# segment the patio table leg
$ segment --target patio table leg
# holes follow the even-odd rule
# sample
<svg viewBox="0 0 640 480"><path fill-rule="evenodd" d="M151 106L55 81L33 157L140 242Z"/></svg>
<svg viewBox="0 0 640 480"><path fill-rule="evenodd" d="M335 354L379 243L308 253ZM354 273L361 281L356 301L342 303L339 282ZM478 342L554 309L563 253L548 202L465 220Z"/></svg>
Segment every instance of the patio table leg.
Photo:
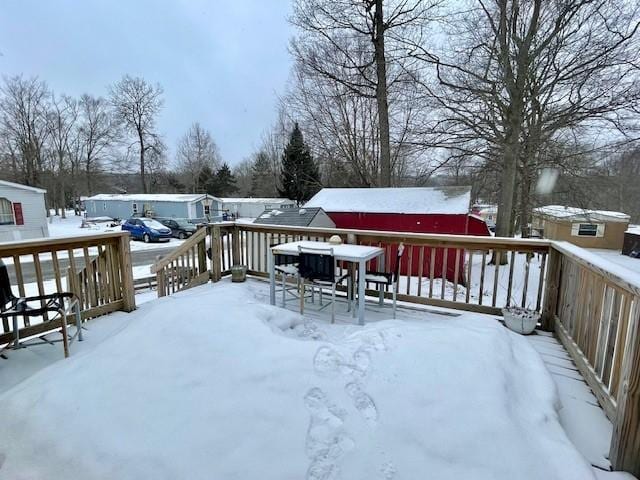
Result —
<svg viewBox="0 0 640 480"><path fill-rule="evenodd" d="M275 264L273 252L272 250L269 250L268 261L269 259L269 264L270 286L270 304L275 306L276 302L275 297L276 296L275 291L276 287L275 270Z"/></svg>
<svg viewBox="0 0 640 480"><path fill-rule="evenodd" d="M358 275L358 315L359 325L364 325L365 309L365 282L364 280L366 272L366 262L362 261L358 263L359 274Z"/></svg>

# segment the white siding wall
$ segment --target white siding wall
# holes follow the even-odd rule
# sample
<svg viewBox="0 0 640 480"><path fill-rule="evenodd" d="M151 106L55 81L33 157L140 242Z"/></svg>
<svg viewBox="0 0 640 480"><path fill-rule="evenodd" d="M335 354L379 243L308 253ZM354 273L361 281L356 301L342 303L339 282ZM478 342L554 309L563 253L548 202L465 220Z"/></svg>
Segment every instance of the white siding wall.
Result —
<svg viewBox="0 0 640 480"><path fill-rule="evenodd" d="M266 202L250 202L252 201L236 202L231 201L229 202L224 202L222 208L227 210L238 217L243 218L256 218L267 210L279 209L282 206L291 205L291 206L295 205L295 202L277 202L272 203Z"/></svg>
<svg viewBox="0 0 640 480"><path fill-rule="evenodd" d="M4 242L47 237L49 236L44 198L44 194L18 188L0 185L0 197L6 198L13 203L21 203L24 221L24 225L0 225L0 241Z"/></svg>

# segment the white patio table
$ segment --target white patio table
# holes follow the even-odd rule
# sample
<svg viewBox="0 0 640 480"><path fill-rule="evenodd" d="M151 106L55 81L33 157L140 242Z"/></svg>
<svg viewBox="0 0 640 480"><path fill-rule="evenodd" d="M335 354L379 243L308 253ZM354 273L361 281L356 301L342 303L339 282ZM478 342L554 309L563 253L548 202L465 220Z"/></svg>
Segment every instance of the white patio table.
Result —
<svg viewBox="0 0 640 480"><path fill-rule="evenodd" d="M327 242L307 241L296 241L275 246L270 249L269 261L270 283L270 301L271 305L275 305L275 290L276 286L275 279L275 275L274 254L292 255L297 256L299 252L298 246L317 249L333 249L333 253L336 260L352 262L358 264L359 279L364 279L366 271L366 262L378 257L382 257L382 263L384 266L384 249L379 247L345 244L331 244ZM358 320L360 325L364 325L365 311L365 281L358 282Z"/></svg>

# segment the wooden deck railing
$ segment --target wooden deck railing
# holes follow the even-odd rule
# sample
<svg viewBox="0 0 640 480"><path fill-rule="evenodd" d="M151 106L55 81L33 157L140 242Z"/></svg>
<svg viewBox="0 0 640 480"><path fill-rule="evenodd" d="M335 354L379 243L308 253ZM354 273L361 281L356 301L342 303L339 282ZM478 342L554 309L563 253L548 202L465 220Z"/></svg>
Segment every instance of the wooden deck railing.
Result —
<svg viewBox="0 0 640 480"><path fill-rule="evenodd" d="M326 241L333 235L340 235L347 243L382 246L385 250L385 265L377 265L374 259L368 268L393 271L397 248L400 243L404 244L405 252L401 260L401 273L398 299L404 301L500 315L502 308L511 305L522 305L541 311L546 261L551 243L543 240L403 233L393 232L268 226L239 224L237 228L238 244L241 253L238 261L248 267L248 273L257 276L268 276L268 248L273 244L299 240L313 240ZM495 253L507 262L503 265L490 263Z"/></svg>
<svg viewBox="0 0 640 480"><path fill-rule="evenodd" d="M159 297L167 295L208 282L211 278L207 261L206 246L208 231L208 227L199 229L179 247L166 256L162 258L152 266L151 270L157 274L157 291Z"/></svg>
<svg viewBox="0 0 640 480"><path fill-rule="evenodd" d="M609 458L615 469L627 471L640 477L640 275L633 279L616 272L608 262L565 242L554 242L548 284L545 309L553 320L553 329L572 357L578 368L596 395L603 409L614 425L614 429Z"/></svg>
<svg viewBox="0 0 640 480"><path fill-rule="evenodd" d="M246 265L249 275L264 277L268 275L268 248L274 244L300 240L327 240L333 235L339 235L348 243L380 246L384 248L386 264L369 266L391 271L396 247L402 242L406 248L402 261L399 300L409 302L500 315L503 307L514 305L524 306L542 312L542 328L555 332L563 343L615 426L609 457L614 468L640 475L640 281L631 282L611 271L605 261L594 262L588 252L565 243L545 240L422 234L337 229L290 227L235 223L208 226L205 234L209 239L197 238L198 248L208 245L211 251L210 278L215 282L230 271L232 264ZM164 259L160 271L176 260L182 249Z"/></svg>
<svg viewBox="0 0 640 480"><path fill-rule="evenodd" d="M135 301L129 243L129 235L126 231L79 237L25 241L0 244L0 257L6 263L14 282L12 286L15 294L21 297L68 291L75 293L79 300L84 320L120 310L129 311L135 310ZM25 317L22 321L20 332L21 339L50 329L54 325ZM3 323L3 332L0 336L0 346L12 341L13 333L9 331L9 325ZM46 315L42 320L50 320Z"/></svg>

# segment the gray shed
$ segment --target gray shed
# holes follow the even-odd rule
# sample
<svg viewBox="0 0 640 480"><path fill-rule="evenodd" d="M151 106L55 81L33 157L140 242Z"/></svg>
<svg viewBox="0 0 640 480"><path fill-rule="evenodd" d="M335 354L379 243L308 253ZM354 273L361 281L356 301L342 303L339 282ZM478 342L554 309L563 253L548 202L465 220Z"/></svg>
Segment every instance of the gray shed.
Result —
<svg viewBox="0 0 640 480"><path fill-rule="evenodd" d="M312 207L310 208L283 208L266 212L259 216L253 223L260 224L288 226L312 227L331 228L335 228L335 224L322 208L318 207Z"/></svg>
<svg viewBox="0 0 640 480"><path fill-rule="evenodd" d="M139 216L197 219L201 220L206 219L208 214L211 221L217 221L222 219L222 202L218 198L205 194L98 194L84 200L85 209L87 217L100 217L105 216L117 219L124 219L134 216ZM211 201L211 207L205 208L204 199Z"/></svg>

